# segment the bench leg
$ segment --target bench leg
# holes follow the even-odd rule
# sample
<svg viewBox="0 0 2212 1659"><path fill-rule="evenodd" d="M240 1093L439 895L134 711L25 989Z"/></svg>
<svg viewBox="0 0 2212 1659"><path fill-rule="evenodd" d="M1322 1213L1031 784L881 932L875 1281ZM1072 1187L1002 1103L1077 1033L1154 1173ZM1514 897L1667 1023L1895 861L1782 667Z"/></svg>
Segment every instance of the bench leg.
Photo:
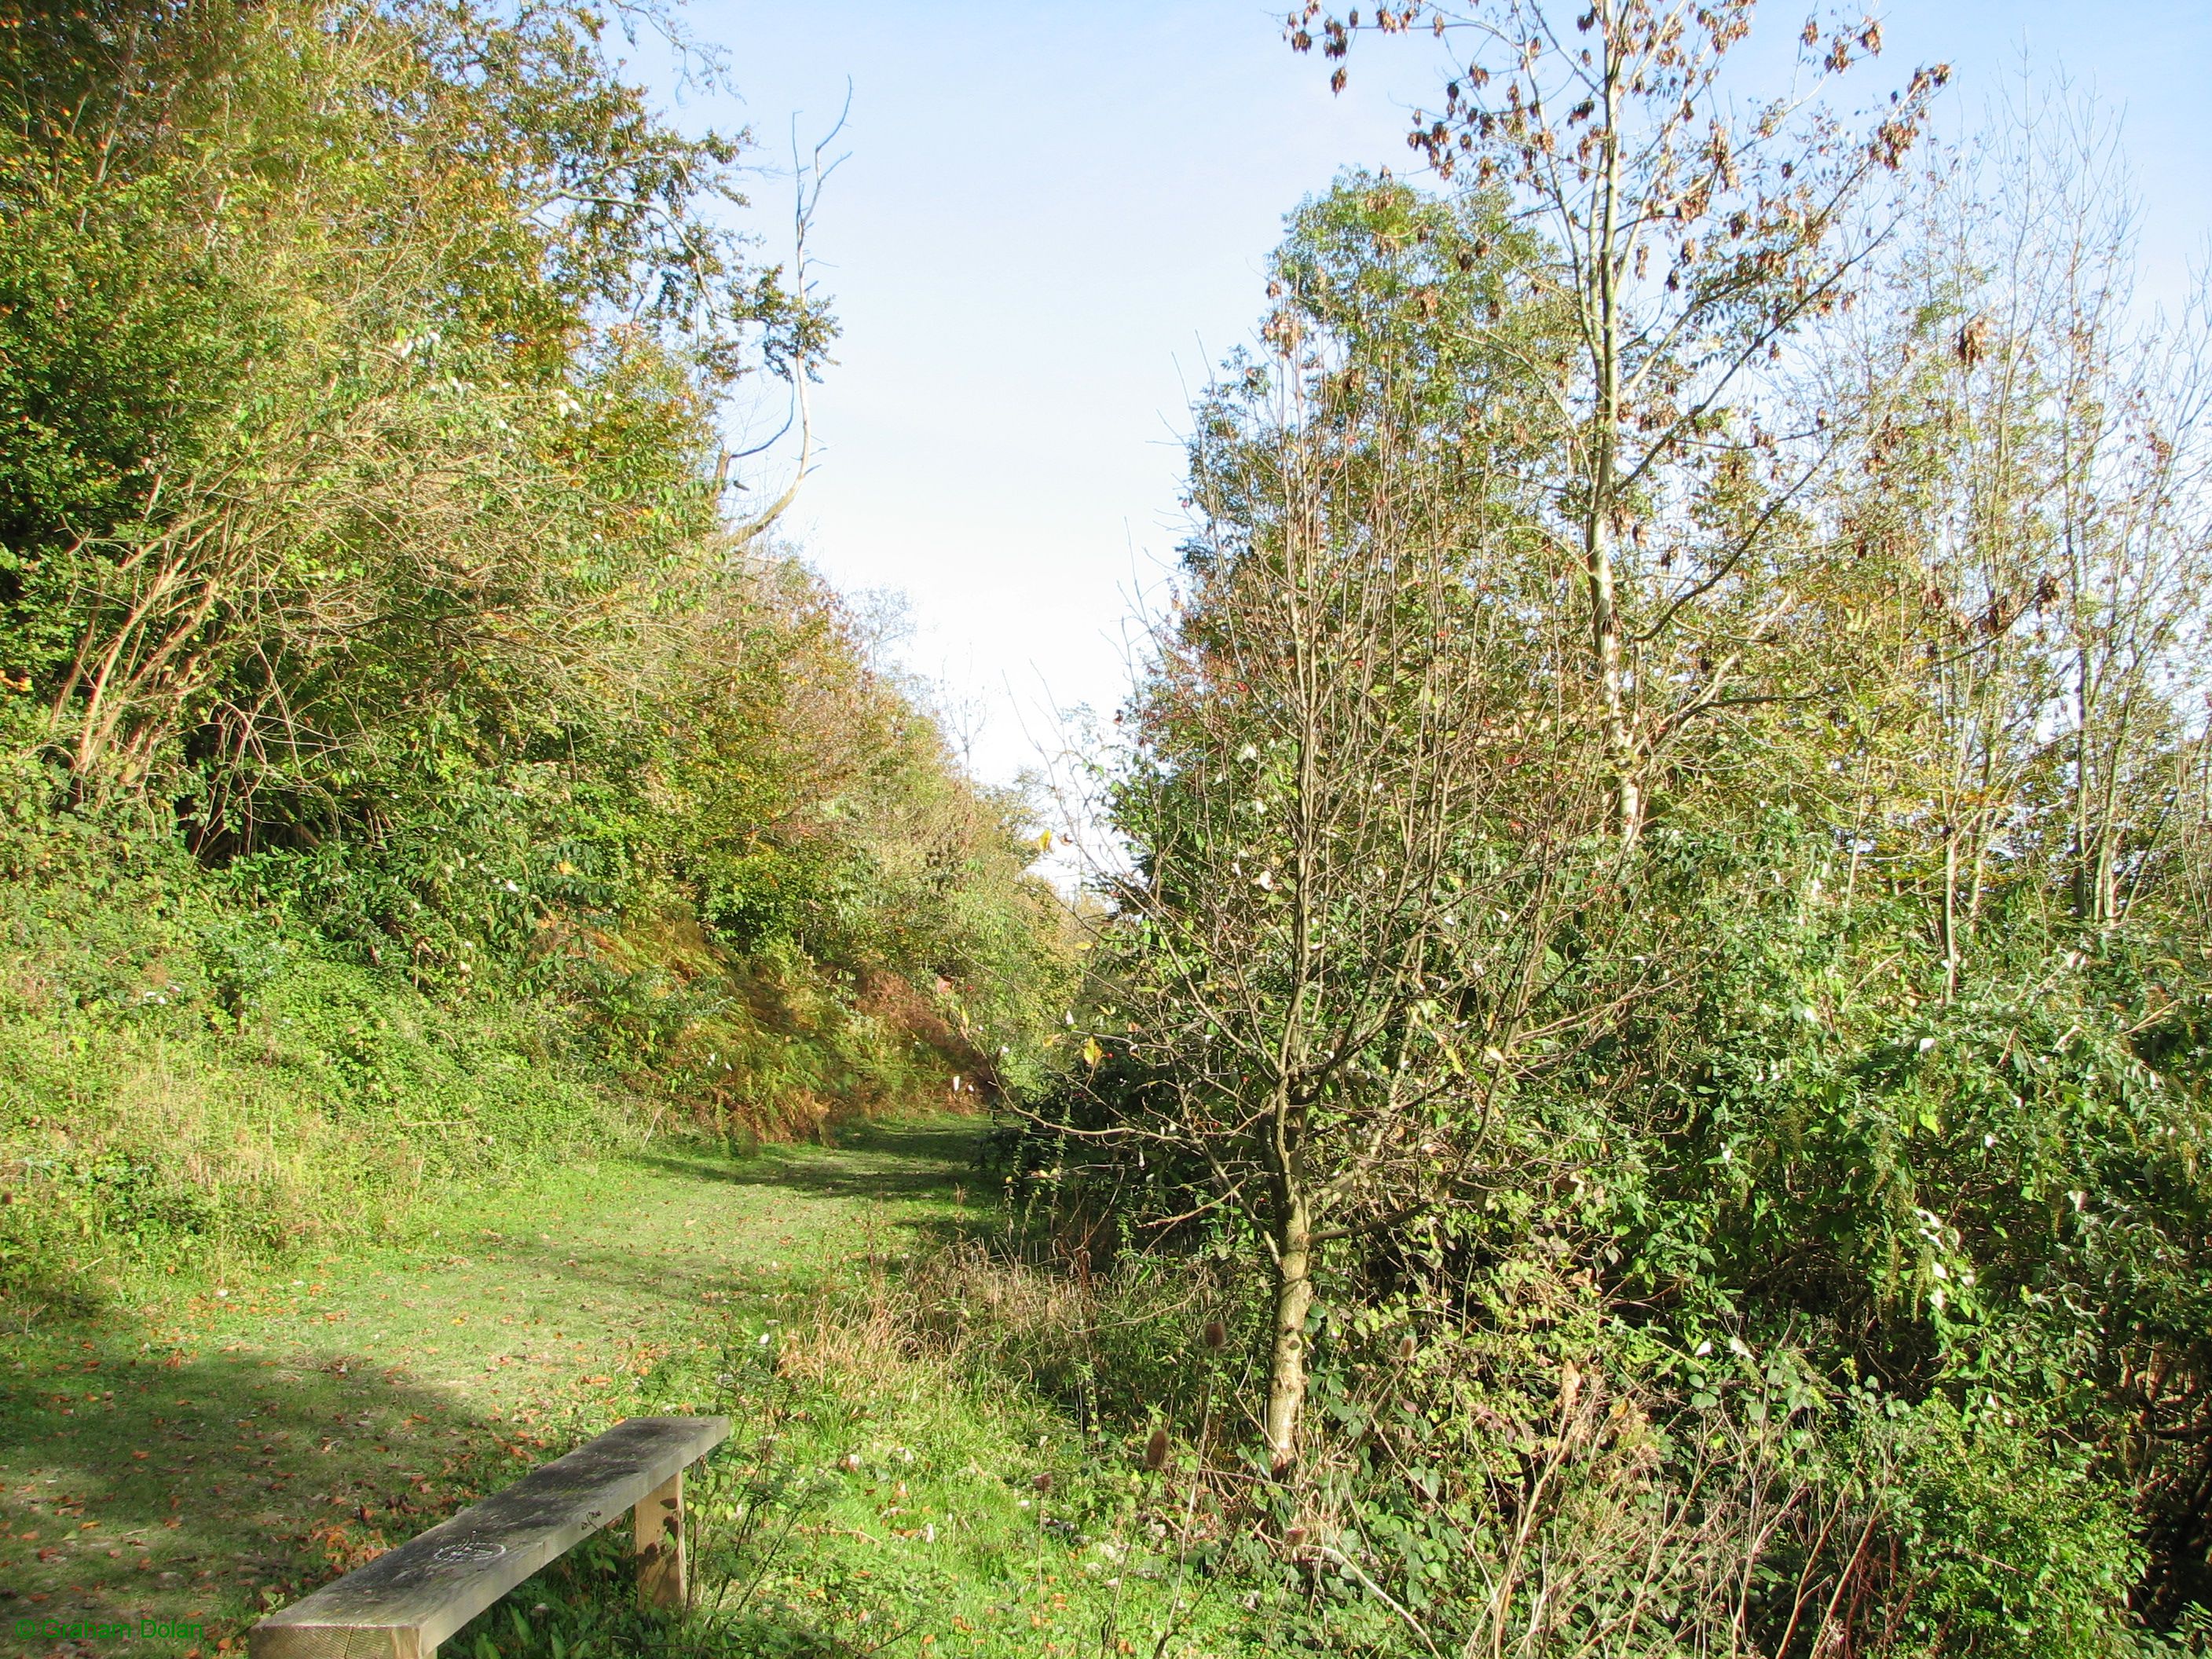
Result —
<svg viewBox="0 0 2212 1659"><path fill-rule="evenodd" d="M681 1470L638 1504L634 1510L635 1540L641 1605L647 1607L683 1607L686 1598L686 1571L683 1474Z"/></svg>

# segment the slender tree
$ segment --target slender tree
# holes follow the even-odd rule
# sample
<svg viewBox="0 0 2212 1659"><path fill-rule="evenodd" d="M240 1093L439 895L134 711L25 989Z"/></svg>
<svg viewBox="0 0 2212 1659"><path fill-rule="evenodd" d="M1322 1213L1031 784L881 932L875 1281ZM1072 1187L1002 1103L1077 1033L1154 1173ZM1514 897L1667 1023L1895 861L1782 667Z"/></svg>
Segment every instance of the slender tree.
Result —
<svg viewBox="0 0 2212 1659"><path fill-rule="evenodd" d="M1799 39L1808 85L1737 112L1723 72L1752 26L1753 0L1694 6L1644 0L1480 0L1466 6L1410 0L1340 17L1310 3L1288 19L1291 45L1342 61L1360 34L1430 33L1450 51L1441 112L1416 112L1409 142L1444 179L1463 176L1506 192L1516 220L1541 231L1542 277L1571 311L1577 351L1547 387L1553 436L1547 527L1579 564L1595 720L1611 761L1616 827L1625 848L1641 839L1654 759L1697 718L1743 699L1776 695L1756 675L1765 640L1794 603L1787 588L1749 580L1786 537L1790 515L1832 453L1839 422L1778 434L1756 378L1805 324L1838 307L1881 233L1862 212L1875 182L1899 167L1948 70L1918 70L1864 132L1847 132L1816 100L1823 83L1881 48L1881 27L1872 21L1827 30L1808 21Z"/></svg>
<svg viewBox="0 0 2212 1659"><path fill-rule="evenodd" d="M1211 1192L1200 1205L1247 1230L1272 1279L1265 1444L1279 1471L1296 1463L1319 1279L1331 1249L1355 1239L1391 1240L1455 1193L1491 1137L1520 1064L1516 1053L1562 969L1550 946L1575 902L1577 859L1603 820L1602 772L1581 749L1580 726L1539 690L1569 643L1542 565L1500 552L1528 530L1510 454L1465 445L1459 413L1487 398L1505 429L1519 358L1546 349L1496 272L1471 257L1474 241L1506 234L1480 203L1466 212L1370 181L1342 189L1283 262L1267 362L1244 363L1203 410L1192 487L1200 520L1185 592L1135 706L1135 748L1115 805L1139 863L1117 888L1125 953L1110 979L1102 1089L1115 1091L1109 1137L1196 1166ZM1469 347L1494 317L1515 353Z"/></svg>

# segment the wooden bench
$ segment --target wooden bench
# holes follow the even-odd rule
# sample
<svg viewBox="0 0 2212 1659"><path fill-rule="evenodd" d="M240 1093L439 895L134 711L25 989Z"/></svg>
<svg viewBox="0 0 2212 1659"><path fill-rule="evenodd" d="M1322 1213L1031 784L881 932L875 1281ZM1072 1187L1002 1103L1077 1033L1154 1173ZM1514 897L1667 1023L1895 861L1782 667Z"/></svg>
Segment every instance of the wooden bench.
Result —
<svg viewBox="0 0 2212 1659"><path fill-rule="evenodd" d="M251 1659L432 1659L439 1644L520 1582L629 1510L634 1515L641 1599L648 1605L678 1606L685 1600L683 1474L730 1434L727 1417L663 1416L631 1419L505 1489L259 1622L250 1634Z"/></svg>

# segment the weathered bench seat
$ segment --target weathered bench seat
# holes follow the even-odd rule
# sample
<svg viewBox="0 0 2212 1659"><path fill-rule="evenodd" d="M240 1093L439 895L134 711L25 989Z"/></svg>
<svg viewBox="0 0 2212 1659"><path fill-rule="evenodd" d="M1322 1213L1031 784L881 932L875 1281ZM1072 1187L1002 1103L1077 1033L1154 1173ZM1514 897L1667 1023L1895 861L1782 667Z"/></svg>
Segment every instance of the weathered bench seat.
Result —
<svg viewBox="0 0 2212 1659"><path fill-rule="evenodd" d="M726 1417L665 1416L631 1419L505 1489L258 1623L250 1637L252 1659L431 1659L438 1645L514 1586L629 1510L635 1516L641 1595L651 1604L680 1604L684 1597L682 1473L728 1437Z"/></svg>

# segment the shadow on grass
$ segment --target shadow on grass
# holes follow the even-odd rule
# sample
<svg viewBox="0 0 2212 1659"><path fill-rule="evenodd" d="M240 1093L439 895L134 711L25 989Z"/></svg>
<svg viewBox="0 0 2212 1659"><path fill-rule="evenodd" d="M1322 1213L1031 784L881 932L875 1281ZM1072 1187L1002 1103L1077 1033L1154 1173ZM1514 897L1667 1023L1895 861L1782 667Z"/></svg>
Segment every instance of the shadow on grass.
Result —
<svg viewBox="0 0 2212 1659"><path fill-rule="evenodd" d="M915 1121L880 1121L845 1126L836 1131L833 1146L769 1146L734 1156L708 1148L636 1154L637 1160L672 1175L852 1205L881 1202L898 1207L889 1221L925 1249L974 1239L1002 1230L1006 1219L995 1203L999 1183L981 1161L990 1123L984 1118L939 1118ZM820 1224L842 1235L847 1255L879 1246L898 1255L902 1249L886 1237L872 1242L850 1231L851 1218L832 1213L823 1215Z"/></svg>
<svg viewBox="0 0 2212 1659"><path fill-rule="evenodd" d="M64 1634L70 1624L198 1626L198 1635L130 1643L134 1653L215 1655L218 1641L240 1637L259 1617L416 1534L571 1447L511 1447L515 1430L456 1409L441 1389L416 1387L403 1375L340 1358L274 1360L250 1352L222 1353L175 1365L104 1345L98 1335L79 1333L0 1383L0 1437L9 1484L0 1499L0 1652L78 1656L93 1650ZM639 1610L626 1512L596 1536L526 1581L446 1644L455 1655L556 1653L602 1659L734 1652L726 1633ZM775 1628L774 1652L793 1655L840 1651L803 1620ZM62 1627L50 1638L39 1631L46 1620Z"/></svg>
<svg viewBox="0 0 2212 1659"><path fill-rule="evenodd" d="M0 1375L0 1468L8 1481L0 1497L0 1624L27 1619L183 1621L207 1627L203 1648L381 1548L403 1540L524 1469L495 1427L458 1408L444 1390L420 1386L405 1370L348 1356L302 1353L277 1358L241 1346L187 1360L143 1351L112 1328L92 1324L48 1331L11 1344L16 1362Z"/></svg>
<svg viewBox="0 0 2212 1659"><path fill-rule="evenodd" d="M975 1191L988 1179L979 1160L988 1123L980 1118L910 1121L887 1121L847 1126L837 1130L830 1144L794 1147L770 1146L732 1158L708 1150L634 1154L635 1161L691 1178L790 1189L799 1193L836 1198L952 1201L957 1190Z"/></svg>
<svg viewBox="0 0 2212 1659"><path fill-rule="evenodd" d="M203 1655L261 1616L569 1449L568 1442L484 1415L377 1356L234 1344L190 1357L148 1348L135 1321L96 1316L51 1318L0 1346L0 1629L23 1619L111 1622L146 1619L204 1625ZM974 1236L995 1212L961 1204L961 1188L988 1192L975 1160L987 1125L981 1119L851 1126L830 1147L773 1148L735 1160L703 1151L654 1152L634 1161L684 1182L734 1182L844 1205L799 1204L775 1221L845 1247L866 1246L845 1205L885 1199L901 1206L896 1224L929 1242ZM730 1268L702 1248L674 1254L509 1242L507 1253L569 1281L623 1289L665 1305L730 1283ZM564 1571L582 1586L615 1569L593 1557ZM187 1642L133 1644L147 1655L185 1652ZM35 1642L22 1651L70 1651Z"/></svg>

